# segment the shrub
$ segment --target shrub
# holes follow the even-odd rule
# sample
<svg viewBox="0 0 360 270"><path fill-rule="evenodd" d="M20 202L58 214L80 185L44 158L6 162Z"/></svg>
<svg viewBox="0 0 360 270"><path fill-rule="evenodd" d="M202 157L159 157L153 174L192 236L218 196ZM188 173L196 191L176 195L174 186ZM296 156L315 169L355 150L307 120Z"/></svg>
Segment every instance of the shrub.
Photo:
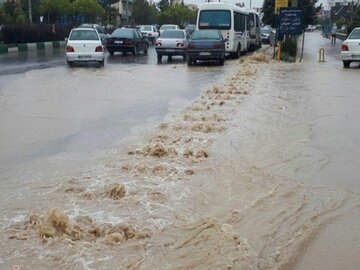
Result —
<svg viewBox="0 0 360 270"><path fill-rule="evenodd" d="M27 25L6 25L2 27L0 35L2 39L1 41L7 44L27 43L31 43L51 41L63 40L70 34L71 27L67 26L66 27L62 26L49 25L45 24L31 24Z"/></svg>

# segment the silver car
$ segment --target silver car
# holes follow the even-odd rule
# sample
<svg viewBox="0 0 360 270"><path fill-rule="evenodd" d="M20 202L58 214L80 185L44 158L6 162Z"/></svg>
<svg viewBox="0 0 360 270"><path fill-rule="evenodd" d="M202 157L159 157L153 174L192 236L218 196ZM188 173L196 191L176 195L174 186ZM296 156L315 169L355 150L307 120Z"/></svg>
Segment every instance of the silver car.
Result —
<svg viewBox="0 0 360 270"><path fill-rule="evenodd" d="M165 30L155 43L155 49L157 53L157 58L159 63L161 63L163 55L168 56L168 61L172 61L172 56L182 56L184 61L186 61L186 55L188 44L190 37L188 33L184 30Z"/></svg>
<svg viewBox="0 0 360 270"><path fill-rule="evenodd" d="M97 30L90 28L74 28L71 32L67 41L66 50L66 59L68 64L72 67L74 62L98 62L102 67L104 64L104 48L101 39L98 34Z"/></svg>

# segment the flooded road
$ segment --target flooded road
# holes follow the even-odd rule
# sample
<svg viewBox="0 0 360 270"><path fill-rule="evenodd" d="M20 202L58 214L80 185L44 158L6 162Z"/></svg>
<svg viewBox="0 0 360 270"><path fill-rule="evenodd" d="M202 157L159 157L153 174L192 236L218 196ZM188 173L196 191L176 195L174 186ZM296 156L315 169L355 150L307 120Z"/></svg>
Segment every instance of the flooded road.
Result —
<svg viewBox="0 0 360 270"><path fill-rule="evenodd" d="M32 132L18 139L9 132L1 134L8 142L26 140L33 135L55 137L59 134L76 134L54 150L60 140L53 139L35 155L22 163L16 157L11 163L15 167L4 171L1 205L2 211L1 223L0 266L7 269L17 264L26 269L359 269L360 234L357 228L360 221L360 203L357 158L359 123L355 110L359 95L354 90L358 84L357 67L345 71L337 58L327 54L326 64L317 63L315 56L319 46L327 46L327 42L315 32L308 35L303 64L276 63L270 60L271 48L266 48L260 53L227 62L225 68L211 67L196 67L189 69L183 64L154 65L151 69L135 64L124 69L112 68L102 70L57 68L43 71L41 78L58 81L66 75L72 80L63 80L64 87L52 83L32 96L31 112L44 108L53 113L41 127L49 127L41 131L29 128ZM24 76L25 84L8 83L10 89L20 89L23 95L12 97L9 93L19 92L7 90L1 100L2 104L12 101L18 116L26 102L26 85L40 80L38 72ZM170 89L155 80L152 93L141 87L149 81L138 74L159 76L160 72L166 80L177 82ZM29 127L40 125L25 119L20 126ZM7 119L7 111L3 109L1 119ZM48 99L41 103L45 92ZM127 123L129 128L119 131Z"/></svg>

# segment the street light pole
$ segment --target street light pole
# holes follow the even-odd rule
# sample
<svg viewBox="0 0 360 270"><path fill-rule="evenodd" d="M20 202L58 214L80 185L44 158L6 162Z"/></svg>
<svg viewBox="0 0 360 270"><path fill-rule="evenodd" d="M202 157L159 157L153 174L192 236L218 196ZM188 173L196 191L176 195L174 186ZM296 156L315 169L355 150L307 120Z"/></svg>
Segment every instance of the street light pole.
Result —
<svg viewBox="0 0 360 270"><path fill-rule="evenodd" d="M32 4L31 0L28 0L28 4L29 16L29 22L32 23Z"/></svg>

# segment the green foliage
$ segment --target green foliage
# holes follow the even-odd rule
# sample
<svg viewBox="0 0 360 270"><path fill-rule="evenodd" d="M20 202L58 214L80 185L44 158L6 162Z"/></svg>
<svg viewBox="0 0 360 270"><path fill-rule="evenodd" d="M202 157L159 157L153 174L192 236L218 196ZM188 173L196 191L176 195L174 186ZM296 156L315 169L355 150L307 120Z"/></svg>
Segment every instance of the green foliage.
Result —
<svg viewBox="0 0 360 270"><path fill-rule="evenodd" d="M282 47L282 59L283 61L294 62L296 58L297 46L297 42L295 37L289 38L289 37L283 42Z"/></svg>
<svg viewBox="0 0 360 270"><path fill-rule="evenodd" d="M262 22L266 25L270 25L275 28L276 24L274 12L274 8L275 2L274 0L264 0L263 7L264 17L263 15Z"/></svg>
<svg viewBox="0 0 360 270"><path fill-rule="evenodd" d="M101 5L95 0L75 0L72 4L73 10L77 13L86 16L90 21L95 20L95 18L99 16L104 16L105 12Z"/></svg>
<svg viewBox="0 0 360 270"><path fill-rule="evenodd" d="M24 24L27 22L27 18L26 14L22 8L20 3L16 1L7 1L9 2L5 2L1 5L0 12L0 20L2 23L15 24Z"/></svg>
<svg viewBox="0 0 360 270"><path fill-rule="evenodd" d="M360 6L359 6L355 9L354 10L352 14L352 20L349 26L348 27L348 35L355 27L359 27L360 25Z"/></svg>
<svg viewBox="0 0 360 270"><path fill-rule="evenodd" d="M159 12L156 7L156 6L151 4L146 0L134 0L132 10L132 15L133 19L137 25L142 24L153 24L157 22L157 17Z"/></svg>
<svg viewBox="0 0 360 270"><path fill-rule="evenodd" d="M183 26L190 23L194 24L196 20L197 12L195 11L190 10L190 9L183 5L177 5L169 7L166 11L160 13L158 17L158 20L159 24L176 24L182 26Z"/></svg>
<svg viewBox="0 0 360 270"><path fill-rule="evenodd" d="M170 6L169 1L167 0L160 0L157 5L157 6L160 10L162 12L166 11Z"/></svg>

